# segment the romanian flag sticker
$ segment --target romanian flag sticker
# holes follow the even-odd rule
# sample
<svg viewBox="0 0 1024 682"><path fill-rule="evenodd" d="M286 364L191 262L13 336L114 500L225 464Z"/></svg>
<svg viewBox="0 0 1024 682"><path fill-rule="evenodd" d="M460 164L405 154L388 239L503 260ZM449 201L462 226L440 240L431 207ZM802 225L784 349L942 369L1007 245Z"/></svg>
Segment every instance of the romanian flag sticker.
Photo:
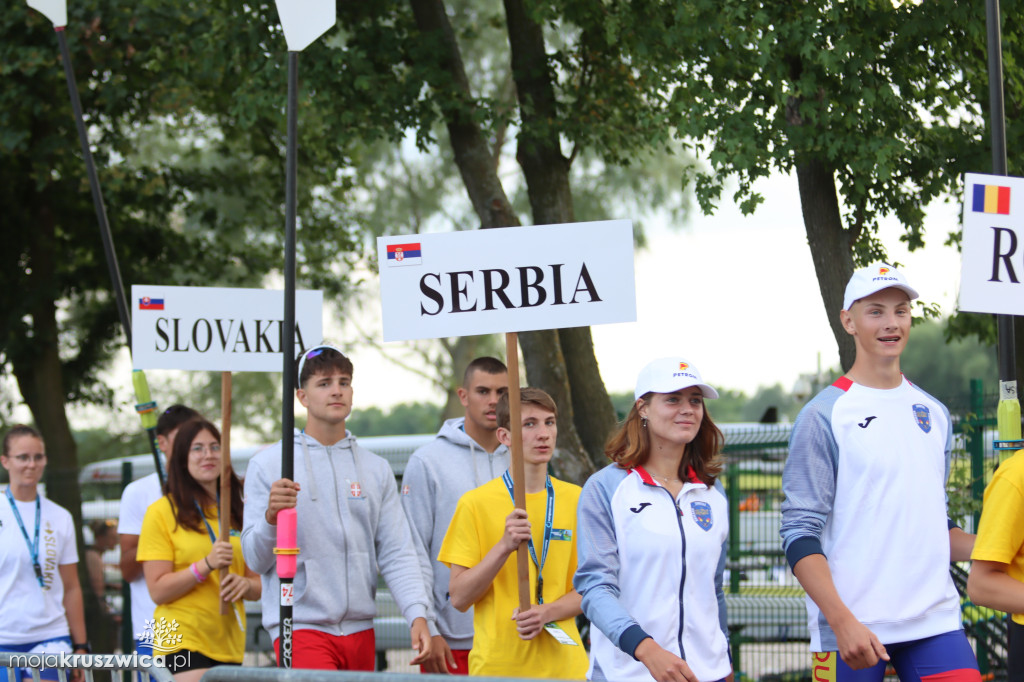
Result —
<svg viewBox="0 0 1024 682"><path fill-rule="evenodd" d="M164 299L158 299L147 297L139 298L139 310L164 310Z"/></svg>
<svg viewBox="0 0 1024 682"><path fill-rule="evenodd" d="M399 266L416 265L421 264L422 258L421 243L408 243L404 244L398 244L386 245L388 266Z"/></svg>
<svg viewBox="0 0 1024 682"><path fill-rule="evenodd" d="M994 185L986 185L976 184L973 188L972 211L989 214L1010 215L1010 187Z"/></svg>

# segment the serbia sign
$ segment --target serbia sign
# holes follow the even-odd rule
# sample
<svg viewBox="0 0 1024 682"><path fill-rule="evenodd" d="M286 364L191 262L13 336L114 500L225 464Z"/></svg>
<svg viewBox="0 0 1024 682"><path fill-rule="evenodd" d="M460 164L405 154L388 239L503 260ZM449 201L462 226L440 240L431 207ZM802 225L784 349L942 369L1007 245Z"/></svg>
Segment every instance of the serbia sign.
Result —
<svg viewBox="0 0 1024 682"><path fill-rule="evenodd" d="M629 220L612 221L491 229L432 234L386 236L377 239L383 315L383 341L389 341L562 328L636 320L632 226Z"/></svg>
<svg viewBox="0 0 1024 682"><path fill-rule="evenodd" d="M1024 315L1024 178L974 174L965 174L965 199L963 209L962 264L959 309L965 311L1015 315Z"/></svg>
<svg viewBox="0 0 1024 682"><path fill-rule="evenodd" d="M133 340L132 357L135 369L177 369L188 370L281 372L282 356L284 294L281 290L133 285L131 302ZM296 291L295 338L296 348L307 348L322 341L322 291Z"/></svg>

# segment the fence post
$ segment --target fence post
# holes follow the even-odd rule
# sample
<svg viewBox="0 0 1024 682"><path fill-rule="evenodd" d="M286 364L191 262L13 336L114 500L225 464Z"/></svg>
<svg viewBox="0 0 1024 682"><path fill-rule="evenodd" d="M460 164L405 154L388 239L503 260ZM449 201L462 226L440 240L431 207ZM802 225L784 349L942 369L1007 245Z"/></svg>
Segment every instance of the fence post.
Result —
<svg viewBox="0 0 1024 682"><path fill-rule="evenodd" d="M967 448L971 458L971 490L972 500L976 503L980 503L983 498L985 486L984 457L984 422L983 418L984 408L983 381L979 379L970 379L970 414L968 423L971 428L967 434ZM976 508L973 514L973 532L977 532L980 519L980 504L975 504Z"/></svg>
<svg viewBox="0 0 1024 682"><path fill-rule="evenodd" d="M729 593L739 593L740 583L740 573L738 566L740 550L739 513L740 490L739 485L739 467L731 457L727 466L727 479L728 489L729 527L731 531L729 535L729 559L731 563Z"/></svg>
<svg viewBox="0 0 1024 682"><path fill-rule="evenodd" d="M981 379L970 379L970 406L965 425L966 448L971 460L971 499L977 503L982 500L985 486L984 473L984 406L983 383ZM984 676L990 672L990 649L987 637L976 637L976 652L980 673ZM972 531L977 533L980 517L980 504L975 504L975 509L972 513L973 525Z"/></svg>

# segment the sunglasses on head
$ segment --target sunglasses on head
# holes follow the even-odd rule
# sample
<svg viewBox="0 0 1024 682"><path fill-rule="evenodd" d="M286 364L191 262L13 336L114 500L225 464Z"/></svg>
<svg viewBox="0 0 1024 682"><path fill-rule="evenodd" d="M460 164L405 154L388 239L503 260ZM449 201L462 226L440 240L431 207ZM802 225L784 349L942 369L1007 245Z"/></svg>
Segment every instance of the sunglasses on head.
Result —
<svg viewBox="0 0 1024 682"><path fill-rule="evenodd" d="M343 354L339 349L331 345L323 344L314 347L302 353L298 367L297 378L299 385L301 385L301 377L304 365L307 359L315 358L327 350L332 350L343 356Z"/></svg>

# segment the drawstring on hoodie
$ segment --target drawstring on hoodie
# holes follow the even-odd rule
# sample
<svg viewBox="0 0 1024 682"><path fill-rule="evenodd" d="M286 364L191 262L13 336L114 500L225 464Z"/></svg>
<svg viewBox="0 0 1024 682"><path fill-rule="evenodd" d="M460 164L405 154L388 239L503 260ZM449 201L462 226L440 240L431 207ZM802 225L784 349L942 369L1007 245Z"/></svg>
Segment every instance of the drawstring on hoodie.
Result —
<svg viewBox="0 0 1024 682"><path fill-rule="evenodd" d="M311 500L316 501L318 498L318 491L316 483L316 478L313 474L311 460L309 453L306 435L304 431L300 431L304 465L305 467L307 480L309 484ZM354 437L346 437L343 441L351 456L353 467L356 472L356 482L365 487L369 482L363 475L359 460L356 456L353 444ZM324 446L324 448L329 457L331 453L331 446ZM354 482L347 478L345 481L351 485Z"/></svg>

